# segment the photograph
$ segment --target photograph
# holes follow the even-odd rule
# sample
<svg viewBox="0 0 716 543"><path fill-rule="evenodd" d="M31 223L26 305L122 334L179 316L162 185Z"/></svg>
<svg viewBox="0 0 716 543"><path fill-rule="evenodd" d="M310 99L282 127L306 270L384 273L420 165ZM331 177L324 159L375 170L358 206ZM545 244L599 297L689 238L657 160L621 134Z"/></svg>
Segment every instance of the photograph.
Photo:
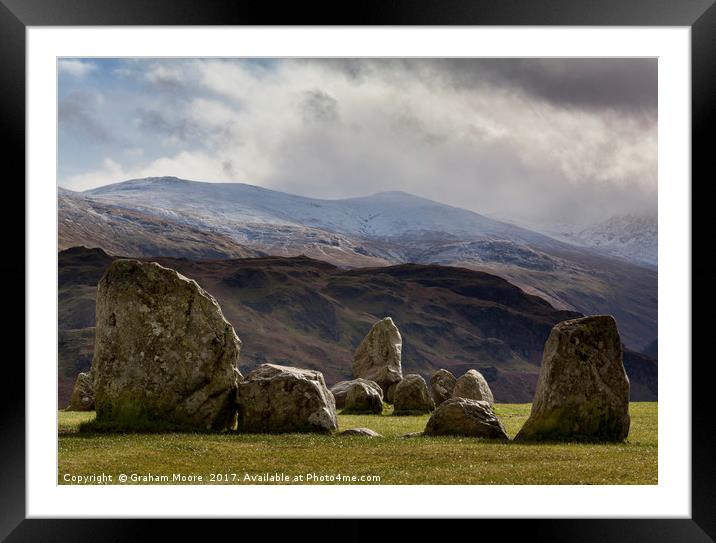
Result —
<svg viewBox="0 0 716 543"><path fill-rule="evenodd" d="M57 485L658 485L658 184L659 58L642 57L61 57L56 58L57 108Z"/></svg>

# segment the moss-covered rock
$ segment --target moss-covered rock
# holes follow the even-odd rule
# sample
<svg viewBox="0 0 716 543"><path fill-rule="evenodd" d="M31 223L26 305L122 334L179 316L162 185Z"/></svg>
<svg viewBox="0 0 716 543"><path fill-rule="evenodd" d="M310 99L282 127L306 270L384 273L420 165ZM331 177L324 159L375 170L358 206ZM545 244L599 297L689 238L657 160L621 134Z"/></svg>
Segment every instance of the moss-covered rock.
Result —
<svg viewBox="0 0 716 543"><path fill-rule="evenodd" d="M271 364L263 364L247 375L245 380L239 383L237 394L238 414L237 430L241 432L254 433L279 433L302 432L332 433L337 430L338 424L333 396L327 388L321 372Z"/></svg>
<svg viewBox="0 0 716 543"><path fill-rule="evenodd" d="M494 413L491 406L488 402L469 399L459 397L449 399L440 404L429 420L424 431L424 435L459 435L492 439L508 440L508 436L502 424Z"/></svg>
<svg viewBox="0 0 716 543"><path fill-rule="evenodd" d="M91 374L90 372L83 372L78 374L77 378L74 385L68 410L73 411L92 411L95 405L94 396L94 392Z"/></svg>
<svg viewBox="0 0 716 543"><path fill-rule="evenodd" d="M478 371L474 369L470 369L456 381L455 385L452 391L452 398L462 398L488 402L490 405L494 405L494 398L490 388L484 376Z"/></svg>
<svg viewBox="0 0 716 543"><path fill-rule="evenodd" d="M383 396L383 391L379 385L375 381L359 378L351 380L343 381L338 382L330 388L330 391L333 395L337 409L341 409L345 407L346 399L348 392L355 384L360 383L365 385L375 390L376 394L380 396L382 402Z"/></svg>
<svg viewBox="0 0 716 543"><path fill-rule="evenodd" d="M345 398L345 406L343 412L345 414L353 413L354 414L381 414L383 409L383 395L380 389L360 381L356 380L353 385L349 388Z"/></svg>
<svg viewBox="0 0 716 543"><path fill-rule="evenodd" d="M400 381L402 377L401 355L402 347L402 340L399 330L390 317L386 317L374 324L374 325L355 351L352 369L354 378L362 378L375 381L386 394L390 386Z"/></svg>
<svg viewBox="0 0 716 543"><path fill-rule="evenodd" d="M560 322L553 329L545 345L540 374L530 416L515 439L522 441L599 441L616 442L623 441L628 435L630 422L629 411L629 383L623 364L622 346L615 319L610 316L594 316Z"/></svg>
<svg viewBox="0 0 716 543"><path fill-rule="evenodd" d="M98 426L147 429L154 423L201 430L229 428L235 419L235 393L240 377L237 367L241 344L232 326L226 321L216 300L194 281L156 263L127 260L115 260L98 284L97 303L96 343L92 371Z"/></svg>
<svg viewBox="0 0 716 543"><path fill-rule="evenodd" d="M452 373L445 369L440 369L432 375L430 380L432 395L434 401L436 405L439 405L451 397L456 381L456 379Z"/></svg>
<svg viewBox="0 0 716 543"><path fill-rule="evenodd" d="M410 374L405 376L395 387L394 398L394 415L415 415L429 413L435 408L434 402L430 396L427 385L423 377L417 374Z"/></svg>

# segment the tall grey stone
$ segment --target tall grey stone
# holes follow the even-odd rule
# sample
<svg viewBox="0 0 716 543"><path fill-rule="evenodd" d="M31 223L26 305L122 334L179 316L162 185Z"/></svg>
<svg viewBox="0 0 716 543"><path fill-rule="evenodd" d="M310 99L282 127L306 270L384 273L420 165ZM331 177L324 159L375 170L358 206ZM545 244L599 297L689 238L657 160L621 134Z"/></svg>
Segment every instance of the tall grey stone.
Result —
<svg viewBox="0 0 716 543"><path fill-rule="evenodd" d="M129 427L164 423L200 429L221 429L231 425L235 416L235 393L240 376L237 367L241 343L232 326L226 321L216 300L194 281L156 263L131 260L115 260L98 283L96 306L96 341L92 371L97 421L111 421Z"/></svg>
<svg viewBox="0 0 716 543"><path fill-rule="evenodd" d="M408 415L428 413L433 410L435 406L433 401L429 394L427 385L422 376L415 374L410 374L405 376L395 387L394 398L394 415Z"/></svg>
<svg viewBox="0 0 716 543"><path fill-rule="evenodd" d="M452 398L463 398L481 401L487 401L490 405L494 405L494 397L487 382L481 373L474 369L470 369L456 381L452 394Z"/></svg>
<svg viewBox="0 0 716 543"><path fill-rule="evenodd" d="M503 426L493 411L491 406L488 402L462 398L451 398L440 404L429 420L424 431L424 435L460 435L485 438L506 440L508 437Z"/></svg>
<svg viewBox="0 0 716 543"><path fill-rule="evenodd" d="M629 383L623 364L622 344L614 318L610 316L592 316L562 322L554 326L545 345L539 378L530 416L516 437L517 440L566 440L619 442L627 437L630 424L629 409Z"/></svg>
<svg viewBox="0 0 716 543"><path fill-rule="evenodd" d="M333 433L338 427L336 412L333 396L327 388L322 373L317 371L270 364L263 364L247 375L245 380L239 383L237 395L238 413L237 431L252 433L277 433L302 432Z"/></svg>
<svg viewBox="0 0 716 543"><path fill-rule="evenodd" d="M386 317L375 324L360 344L355 352L352 367L354 378L362 378L374 381L386 392L390 386L400 381L402 377L401 357L402 339L399 330L390 317Z"/></svg>
<svg viewBox="0 0 716 543"><path fill-rule="evenodd" d="M445 369L440 369L433 374L430 380L432 395L436 405L439 405L451 397L456 381L456 379L452 373Z"/></svg>

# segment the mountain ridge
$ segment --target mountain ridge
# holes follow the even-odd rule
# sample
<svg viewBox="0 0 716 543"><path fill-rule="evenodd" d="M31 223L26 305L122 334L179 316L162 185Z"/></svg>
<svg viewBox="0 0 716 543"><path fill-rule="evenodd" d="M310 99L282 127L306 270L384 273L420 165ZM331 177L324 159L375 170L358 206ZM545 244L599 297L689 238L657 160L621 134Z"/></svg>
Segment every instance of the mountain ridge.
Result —
<svg viewBox="0 0 716 543"><path fill-rule="evenodd" d="M459 266L499 275L522 288L549 301L553 306L586 314L609 313L619 317L626 344L638 350L657 337L657 272L650 270L507 223L399 191L388 191L369 196L334 200L313 199L246 184L190 181L174 178L147 178L122 182L75 194L60 194L60 226L61 248L78 245L107 247L112 253L139 256L184 256L188 258L229 258L250 256L246 252L288 257L303 254L346 268L384 266L406 262ZM128 229L126 234L95 236L94 231L106 226L106 220ZM183 254L180 240L186 231L194 242ZM78 211L67 219L72 207L87 208L83 219ZM141 236L149 236L147 243L135 243ZM168 247L161 247L165 236L171 241Z"/></svg>

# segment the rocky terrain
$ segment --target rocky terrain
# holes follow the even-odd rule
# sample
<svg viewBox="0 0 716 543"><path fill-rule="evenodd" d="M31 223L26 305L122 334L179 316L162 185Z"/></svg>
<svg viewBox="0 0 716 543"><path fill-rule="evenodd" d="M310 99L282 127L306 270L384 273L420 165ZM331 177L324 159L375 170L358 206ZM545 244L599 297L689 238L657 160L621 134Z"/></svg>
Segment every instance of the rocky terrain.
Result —
<svg viewBox="0 0 716 543"><path fill-rule="evenodd" d="M554 324L580 315L576 312L557 310L540 298L529 294L497 276L462 268L413 264L348 270L308 257L264 257L256 258L195 261L183 258L151 258L195 280L216 299L243 342L239 369L245 374L265 362L321 370L328 384L351 378L353 353L376 321L390 315L402 333L402 371L418 374L427 380L440 367L458 376L475 367L486 377L497 402L530 402L535 389L543 346ZM89 369L93 349L96 285L114 258L99 249L74 248L59 252L59 405L67 406L76 374ZM632 382L632 399L656 399L657 368L654 359L626 350L624 364Z"/></svg>
<svg viewBox="0 0 716 543"><path fill-rule="evenodd" d="M232 258L261 255L286 256L304 255L346 268L372 267L403 263L438 264L463 267L499 275L532 294L538 295L558 308L588 314L613 314L619 319L621 335L629 348L640 350L657 337L657 270L638 266L587 247L579 247L530 230L402 192L387 192L359 198L328 200L296 196L240 183L204 183L164 177L126 181L79 193L60 190L59 215L60 249L78 245L103 248L110 253L132 256L173 256L191 258Z"/></svg>

